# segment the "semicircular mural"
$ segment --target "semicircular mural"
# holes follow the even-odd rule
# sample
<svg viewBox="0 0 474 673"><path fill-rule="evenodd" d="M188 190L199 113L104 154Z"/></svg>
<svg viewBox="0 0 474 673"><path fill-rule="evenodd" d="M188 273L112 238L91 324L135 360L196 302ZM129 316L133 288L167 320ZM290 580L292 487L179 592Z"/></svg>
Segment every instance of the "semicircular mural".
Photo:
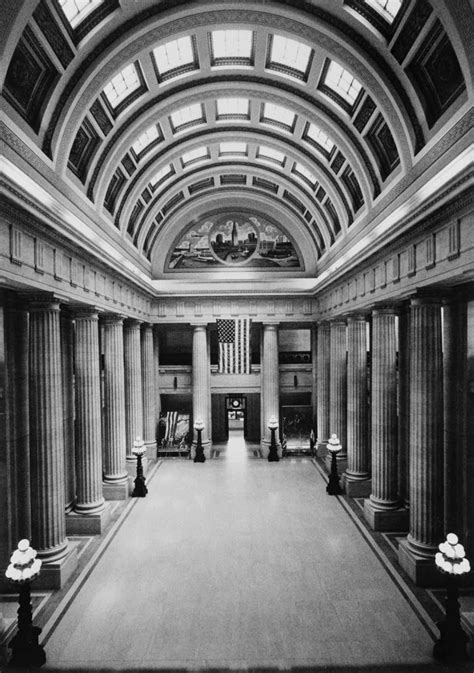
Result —
<svg viewBox="0 0 474 673"><path fill-rule="evenodd" d="M202 222L192 225L177 241L168 260L168 270L192 270L224 267L231 268L243 267L256 269L261 268L270 269L303 268L301 257L294 244L281 227L271 222L269 218L261 215L250 215L240 212L227 212L205 217Z"/></svg>

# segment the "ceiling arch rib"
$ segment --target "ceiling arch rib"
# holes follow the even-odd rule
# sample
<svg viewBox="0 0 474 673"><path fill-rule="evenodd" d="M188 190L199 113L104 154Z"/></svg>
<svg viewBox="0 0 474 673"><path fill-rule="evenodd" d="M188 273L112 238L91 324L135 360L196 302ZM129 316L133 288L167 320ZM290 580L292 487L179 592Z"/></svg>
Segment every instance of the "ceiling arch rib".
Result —
<svg viewBox="0 0 474 673"><path fill-rule="evenodd" d="M49 144L54 151L54 145L60 141L60 135L65 132L69 135L68 123L64 111L70 102L79 107L81 100L95 99L111 77L130 62L142 55L149 71L151 53L156 46L179 31L188 23L188 31L195 31L200 47L208 41L197 34L201 31L206 33L218 24L241 22L242 13L224 8L207 13L204 9L195 15L188 11L187 16L177 14L174 20L157 13L155 17L148 10L146 28L138 23L139 16L135 19L128 32L122 28L120 35L112 33L107 41L107 51L100 53L98 48L95 53L86 58L68 83L55 110L51 113L51 121L45 135L45 150ZM328 54L339 55L343 64L351 64L362 72L361 81L371 92L386 116L393 105L389 104L390 90L394 87L403 94L403 88L387 64L383 64L387 81L381 84L374 79L373 72L380 61L380 54L375 54L369 43L358 35L355 52L366 52L373 58L374 64L363 63L361 58L343 47L341 42L346 42L349 35L354 39L354 30L339 19L320 10L311 9L308 25L295 21L290 12L283 20L281 2L272 7L249 6L248 16L254 24L249 26L259 29L254 32L263 42L257 52L265 54L268 37L272 31L281 30L301 41L307 41L315 49L324 49ZM97 62L107 56L107 65L97 78ZM204 53L200 60L200 69L204 70L204 61L209 62L208 54ZM261 63L259 74L265 74L265 60L263 56ZM400 119L402 111L399 107L396 116L390 115L391 120ZM397 128L397 137L404 137L406 129ZM147 83L152 89L158 86L156 78ZM405 103L408 96L401 95ZM339 39L342 31L345 40ZM322 65L318 62L317 72ZM60 118L63 123L59 125Z"/></svg>
<svg viewBox="0 0 474 673"><path fill-rule="evenodd" d="M269 87L263 87L259 90L248 86L244 89L236 88L210 89L201 85L185 97L168 102L165 107L155 109L150 107L142 119L138 118L134 126L125 127L115 147L110 144L96 162L89 188L97 185L95 201L100 205L103 201L109 183L103 177L109 178L127 155L129 160L134 140L138 138L143 129L148 129L152 125L158 124L163 139L139 160L133 160L134 173L140 170L145 162L149 163L155 157L162 157L167 148L193 139L193 134L198 131L203 134L213 131L233 133L235 128L247 129L257 135L265 133L270 137L281 138L283 142L293 142L300 153L317 164L331 166L339 152L356 173L365 201L370 204L372 198L374 165L367 152L358 152L351 142L353 134L342 125L336 126L325 115L317 115L315 110L304 102L289 100ZM248 121L234 119L220 120L216 113L216 102L230 96L242 95L246 91L250 109ZM260 119L262 107L266 101L289 108L297 114L297 128L292 132L277 124L263 123ZM202 105L204 110L202 123L191 125L184 131L174 134L170 129L169 118L173 111L187 105ZM325 147L325 140L317 137L318 131L330 138L333 145L329 150ZM235 126L237 120L240 126Z"/></svg>
<svg viewBox="0 0 474 673"><path fill-rule="evenodd" d="M295 83L288 84L284 77L280 76L276 71L270 71L264 67L264 60L260 71L254 66L252 73L257 73L257 79L261 82L261 76L265 77L266 81L274 81L279 88L287 90L289 86L298 91L298 95L302 98L307 98L309 102L313 104L318 101L320 105L324 105L330 111L334 121L341 119L347 121L347 113L336 105L331 105L331 102L325 94L318 89L318 82L316 78L316 74L320 74L321 69L326 61L327 56L327 52L318 47L319 51L319 55L318 59L313 58L313 62L318 64L318 73L315 73L313 80L302 84L299 80L295 80ZM83 92L82 101L88 99L97 100L101 93L110 81L110 63L108 63L106 69L102 72L96 73L87 89L90 93ZM370 95L373 100L383 100L386 109L381 109L384 119L389 118L392 126L400 117L400 110L389 104L388 95L382 86L378 85L378 91L376 85L374 90L370 89ZM155 83L147 81L148 93L144 93L140 98L140 105L146 105L153 97L153 93L158 89L160 85L156 83L156 76ZM400 128L397 127L396 134L397 139L405 137L405 142L397 141L403 146L399 148L401 154L409 154L408 143L405 132L399 123ZM133 54L133 59L145 59L148 63L150 60L150 53L149 49L144 49L141 44L142 49L137 53ZM261 49L265 52L269 36L273 34L267 26L266 31L260 38L262 44ZM130 108L122 113L124 122L128 122L133 116L137 103L135 103L135 107ZM128 54L129 48L127 54L128 58L124 60L124 54L121 61L117 58L117 68L123 67L128 65L132 54ZM208 74L211 81L220 75L217 71L212 72L212 68L206 73L200 72L198 77ZM365 76L369 79L374 78L364 63L359 63L358 68L365 68ZM156 99L161 100L166 93L165 89L170 84L166 84L159 96L154 98L152 105L156 104ZM341 47L333 40L331 46L340 50ZM345 58L354 60L353 56L348 51ZM74 132L72 128L70 133L68 133L68 137L74 137ZM88 109L83 108L84 117L88 114ZM369 90L368 86L364 85L364 90ZM259 36L258 31L254 31L258 38ZM202 30L206 31L208 30L205 26ZM249 75L248 69L244 74ZM228 73L224 76L228 79ZM307 93L311 90L311 96ZM325 41L328 42L327 35ZM358 136L355 132L353 136ZM118 123L121 120L117 118ZM182 81L181 85L185 86Z"/></svg>
<svg viewBox="0 0 474 673"><path fill-rule="evenodd" d="M320 186L329 194L336 205L341 223L346 226L352 223L353 217L347 189L343 189L343 181L339 182L330 167L308 150L304 153L290 139L268 136L264 133L259 135L246 129L232 128L232 137L245 144L245 155L235 157L246 164L240 166L240 170L249 169L254 165L275 173L281 179L285 179L297 189L308 193L314 199ZM123 228L136 201L162 166L173 166L166 184L162 186L166 190L177 185L181 179L186 179L190 168L183 164L182 157L187 151L202 147L210 148L209 160L202 165L205 171L217 166L217 173L224 160L229 161L233 158L228 152L222 156L221 146L228 136L228 131L219 130L197 133L185 143L177 145L160 154L159 162L153 157L134 174L116 209L116 227ZM268 148L281 153L282 163L268 159ZM315 178L314 184L310 186L307 173L312 173ZM264 155L259 157L264 147Z"/></svg>
<svg viewBox="0 0 474 673"><path fill-rule="evenodd" d="M338 233L323 205L328 199L332 203L339 222L342 223L339 209L332 190L327 191L322 187L320 200L304 188L304 184L293 180L269 167L252 163L228 163L208 169L204 163L181 180L165 184L162 191L143 209L129 234L133 239L137 233L146 233L151 222L156 220L159 213L163 217L163 208L173 199L174 195L181 192L185 196L175 207L184 206L188 201L195 198L196 186L205 180L212 180L212 184L206 185L206 192L199 197L214 202L226 188L231 179L239 180L244 188L249 191L270 191L276 200L290 205L300 217L304 217L307 226L311 231L316 230L316 242L319 252L318 256L333 243ZM136 205L136 201L129 211L131 216ZM140 248L140 240L136 247Z"/></svg>

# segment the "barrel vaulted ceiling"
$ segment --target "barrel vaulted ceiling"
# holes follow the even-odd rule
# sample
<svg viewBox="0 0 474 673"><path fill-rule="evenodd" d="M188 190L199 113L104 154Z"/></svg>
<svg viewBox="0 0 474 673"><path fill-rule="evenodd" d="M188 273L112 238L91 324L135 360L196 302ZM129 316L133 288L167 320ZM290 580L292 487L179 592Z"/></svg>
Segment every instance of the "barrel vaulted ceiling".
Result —
<svg viewBox="0 0 474 673"><path fill-rule="evenodd" d="M87 232L150 282L157 292L207 291L313 291L319 279L330 277L331 270L353 263L354 254L375 251L382 238L401 233L412 210L436 193L443 138L454 137L472 106L473 17L468 0L449 2L421 0L313 0L252 2L117 0L6 0L4 4L2 97L5 147L4 172L45 202L45 195L71 214L71 227ZM263 253L257 266L247 238L240 259L202 253L213 232L225 233L226 222L235 222L262 241L271 240L281 254ZM29 147L28 171L14 144ZM445 159L450 178L459 156Z"/></svg>

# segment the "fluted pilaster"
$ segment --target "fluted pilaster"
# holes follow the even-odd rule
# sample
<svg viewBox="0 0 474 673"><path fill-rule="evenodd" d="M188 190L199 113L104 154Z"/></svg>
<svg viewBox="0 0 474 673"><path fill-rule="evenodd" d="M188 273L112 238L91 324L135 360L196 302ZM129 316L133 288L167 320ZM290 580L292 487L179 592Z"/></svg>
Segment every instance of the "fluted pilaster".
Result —
<svg viewBox="0 0 474 673"><path fill-rule="evenodd" d="M312 373L312 428L316 430L317 424L317 382L318 378L317 367L317 355L318 333L318 326L314 323L311 328L311 351Z"/></svg>
<svg viewBox="0 0 474 673"><path fill-rule="evenodd" d="M347 332L348 355L347 360L347 466L345 474L347 480L355 482L368 480L370 475L370 445L368 435L367 375L367 323L364 316L355 316L348 319Z"/></svg>
<svg viewBox="0 0 474 673"><path fill-rule="evenodd" d="M440 302L438 298L416 298L411 301L410 351L411 355L410 382L410 532L408 538L409 549L417 555L424 557L433 557L439 543L443 538L443 395L441 335L441 317Z"/></svg>
<svg viewBox="0 0 474 673"><path fill-rule="evenodd" d="M143 438L148 447L153 448L156 446L155 432L155 412L156 404L154 360L153 341L153 334L152 325L148 324L143 324L141 330L141 357L142 379L143 411Z"/></svg>
<svg viewBox="0 0 474 673"><path fill-rule="evenodd" d="M6 443L12 481L8 496L10 500L10 523L14 539L31 538L31 506L29 396L29 316L25 305L15 297L7 302L5 314L5 355L6 381L5 392L7 427Z"/></svg>
<svg viewBox="0 0 474 673"><path fill-rule="evenodd" d="M323 322L318 325L317 356L317 436L318 444L326 444L330 436L329 425L329 411L330 405L329 401L330 389L330 324Z"/></svg>
<svg viewBox="0 0 474 673"><path fill-rule="evenodd" d="M370 499L374 507L385 510L399 508L397 449L397 388L396 355L397 351L395 322L397 313L391 308L373 310L372 319L372 412L371 425L372 447L372 491Z"/></svg>
<svg viewBox="0 0 474 673"><path fill-rule="evenodd" d="M102 451L101 418L99 353L98 316L96 309L81 309L75 312L75 330L76 436L76 470L77 498L74 509L77 513L86 515L99 514L104 508L104 499L102 489Z"/></svg>
<svg viewBox="0 0 474 673"><path fill-rule="evenodd" d="M342 450L338 455L338 459L343 460L347 458L347 369L346 346L346 322L338 320L330 323L330 379L329 383L330 393L329 424L329 435L336 433L342 445Z"/></svg>
<svg viewBox="0 0 474 673"><path fill-rule="evenodd" d="M467 433L465 429L467 388L467 336L468 332L467 321L467 303L464 298L455 296L443 300L443 363L444 451L444 534L466 530L469 526L469 516L466 517L466 511L472 511L472 496L467 497L465 484L472 483L465 464L470 465L471 461L465 455L466 449L471 452L471 446L466 446ZM474 544L469 537L465 541L472 552Z"/></svg>
<svg viewBox="0 0 474 673"><path fill-rule="evenodd" d="M125 373L125 409L126 431L126 451L127 459L135 462L135 458L132 452L133 444L137 437L143 437L143 399L142 386L141 363L140 322L135 320L127 320L124 324L124 351Z"/></svg>
<svg viewBox="0 0 474 673"><path fill-rule="evenodd" d="M279 371L278 348L278 324L263 324L263 351L261 377L262 385L262 417L264 433L262 440L262 448L265 455L268 453L271 441L271 433L268 427L268 421L273 415L279 420ZM279 452L281 447L277 431L276 438Z"/></svg>
<svg viewBox="0 0 474 673"><path fill-rule="evenodd" d="M398 365L399 375L398 398L399 413L398 422L398 483L399 495L401 503L408 507L409 503L409 427L410 383L410 362L409 329L410 319L408 307L404 307L399 313Z"/></svg>
<svg viewBox="0 0 474 673"><path fill-rule="evenodd" d="M194 325L193 338L192 363L193 417L193 423L200 418L204 423L204 428L202 432L202 443L206 456L209 457L210 442L209 438L210 434L209 420L210 416L208 386L209 388L209 379L208 346L207 325L203 324ZM193 446L195 447L197 439L197 433L193 429Z"/></svg>
<svg viewBox="0 0 474 673"><path fill-rule="evenodd" d="M159 333L155 325L153 332L153 347L154 369L155 383L154 381L155 389L155 432L157 429L157 425L159 421L161 413L161 405L160 382L160 373L159 371L160 363Z"/></svg>
<svg viewBox="0 0 474 673"><path fill-rule="evenodd" d="M114 484L126 483L128 479L126 465L126 437L125 414L125 384L124 361L123 328L123 317L116 315L108 315L103 317L104 353L104 403L105 411L104 434L104 483L109 484Z"/></svg>
<svg viewBox="0 0 474 673"><path fill-rule="evenodd" d="M67 557L68 547L65 525L64 441L63 424L63 415L57 411L62 409L62 379L61 375L59 302L38 300L30 303L30 391L31 473L32 543L41 559L48 562L55 562Z"/></svg>
<svg viewBox="0 0 474 673"><path fill-rule="evenodd" d="M70 512L73 508L76 497L75 432L74 418L75 414L74 405L74 327L71 314L63 309L60 316L61 350L62 387L64 430L65 472L65 484L66 512Z"/></svg>

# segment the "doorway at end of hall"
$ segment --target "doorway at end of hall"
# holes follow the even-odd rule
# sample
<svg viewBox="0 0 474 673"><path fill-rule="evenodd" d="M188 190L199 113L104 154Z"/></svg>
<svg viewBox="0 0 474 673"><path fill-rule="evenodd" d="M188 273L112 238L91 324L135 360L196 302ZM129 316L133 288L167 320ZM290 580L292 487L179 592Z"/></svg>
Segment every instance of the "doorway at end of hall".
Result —
<svg viewBox="0 0 474 673"><path fill-rule="evenodd" d="M229 396L226 400L226 427L227 437L240 437L245 438L247 433L246 430L246 399L242 396Z"/></svg>

